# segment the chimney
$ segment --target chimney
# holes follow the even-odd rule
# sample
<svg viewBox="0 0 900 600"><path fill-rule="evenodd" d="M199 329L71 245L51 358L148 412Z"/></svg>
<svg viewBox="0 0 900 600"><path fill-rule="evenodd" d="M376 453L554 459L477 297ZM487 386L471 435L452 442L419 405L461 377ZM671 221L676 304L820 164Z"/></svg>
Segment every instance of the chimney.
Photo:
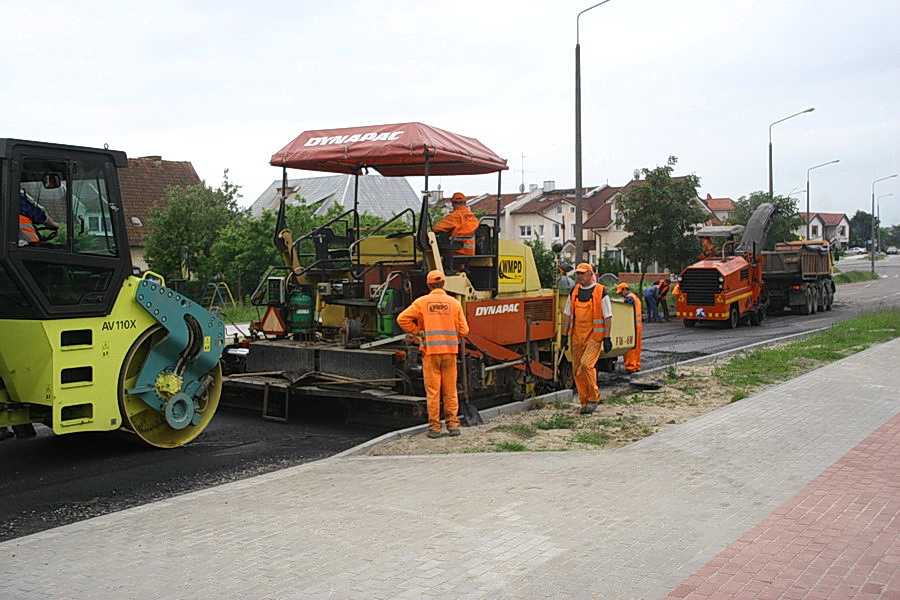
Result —
<svg viewBox="0 0 900 600"><path fill-rule="evenodd" d="M545 180L543 183L543 192L545 193L549 193L554 191L555 189L555 181L553 180Z"/></svg>
<svg viewBox="0 0 900 600"><path fill-rule="evenodd" d="M532 192L536 190L538 186L535 184L529 184L529 192Z"/></svg>

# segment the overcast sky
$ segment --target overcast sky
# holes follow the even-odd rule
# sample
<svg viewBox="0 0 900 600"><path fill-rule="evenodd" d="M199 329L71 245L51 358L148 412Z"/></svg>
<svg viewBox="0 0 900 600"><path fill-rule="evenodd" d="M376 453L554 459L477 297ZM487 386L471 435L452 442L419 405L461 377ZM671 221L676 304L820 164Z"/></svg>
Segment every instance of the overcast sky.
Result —
<svg viewBox="0 0 900 600"><path fill-rule="evenodd" d="M31 2L0 0L4 32L0 39L0 136L115 148L132 156L161 155L164 159L190 161L207 184L218 187L227 168L230 180L242 187L242 205L249 205L282 172L268 164L271 155L305 130L417 121L476 138L508 161L510 171L503 173L503 193L552 179L558 188L574 186L574 64L577 15L594 1L319 1L123 1ZM582 15L580 22L584 187L626 184L636 168L661 166L671 154L679 157L676 174L694 173L702 179L699 194L735 198L768 188L769 124L810 107L816 110L772 126L775 193L795 195L804 212L808 168L837 159L841 161L809 172L812 212L871 212L873 180L900 172L900 7L898 0L755 0L613 0ZM497 191L496 175L432 178L430 187L475 194ZM875 184L883 223L900 225L900 177ZM310 172L292 171L290 177L315 176ZM423 182L410 180L417 192Z"/></svg>

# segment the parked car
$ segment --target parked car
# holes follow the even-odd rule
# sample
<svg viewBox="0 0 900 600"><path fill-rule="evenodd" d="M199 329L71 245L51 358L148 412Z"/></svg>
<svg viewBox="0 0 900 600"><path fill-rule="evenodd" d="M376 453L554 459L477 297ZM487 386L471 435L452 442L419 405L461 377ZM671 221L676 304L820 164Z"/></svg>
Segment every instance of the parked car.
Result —
<svg viewBox="0 0 900 600"><path fill-rule="evenodd" d="M848 248L845 252L845 255L857 255L866 254L867 252L864 248L858 247L850 247L852 248Z"/></svg>
<svg viewBox="0 0 900 600"><path fill-rule="evenodd" d="M886 254L898 254L898 248L893 246L889 246L891 247L886 248Z"/></svg>

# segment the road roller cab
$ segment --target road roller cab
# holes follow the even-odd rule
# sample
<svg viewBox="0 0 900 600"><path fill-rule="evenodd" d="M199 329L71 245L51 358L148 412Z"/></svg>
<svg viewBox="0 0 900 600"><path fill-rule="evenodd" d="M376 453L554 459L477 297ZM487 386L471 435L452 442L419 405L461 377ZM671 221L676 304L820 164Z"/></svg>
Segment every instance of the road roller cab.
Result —
<svg viewBox="0 0 900 600"><path fill-rule="evenodd" d="M215 412L222 384L218 360L224 345L224 326L220 320L165 285L159 276L137 277L132 266L116 169L128 166L124 152L0 138L0 297L0 427L44 423L57 434L127 429L152 446L173 447L189 442L205 428Z"/></svg>

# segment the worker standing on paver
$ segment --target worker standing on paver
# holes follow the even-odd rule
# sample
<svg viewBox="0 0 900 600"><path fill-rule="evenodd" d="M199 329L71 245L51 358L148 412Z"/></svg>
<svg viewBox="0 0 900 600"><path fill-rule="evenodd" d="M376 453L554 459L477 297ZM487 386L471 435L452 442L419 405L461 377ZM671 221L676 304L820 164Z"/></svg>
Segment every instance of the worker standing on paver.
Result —
<svg viewBox="0 0 900 600"><path fill-rule="evenodd" d="M443 289L445 281L444 274L436 270L428 272L426 281L430 292L418 298L398 315L397 321L402 330L420 339L429 426L428 438L438 438L441 434L441 399L443 395L444 419L450 436L460 436L460 422L458 417L457 356L459 352L460 336L468 335L469 329L461 304Z"/></svg>
<svg viewBox="0 0 900 600"><path fill-rule="evenodd" d="M446 216L433 226L433 231L438 232L448 232L452 243L456 246L453 250L453 255L475 255L475 232L479 224L477 218L468 207L466 203L466 197L462 192L457 192L452 195L451 203L453 210Z"/></svg>
<svg viewBox="0 0 900 600"><path fill-rule="evenodd" d="M594 271L589 263L580 263L575 270L577 283L567 301L565 311L567 322L564 330L563 345L566 346L570 335L572 339L572 361L575 381L581 407L581 414L590 414L595 410L600 400L600 392L597 383L596 363L602 352L611 352L612 344L610 337L612 314L611 302L605 287L594 280Z"/></svg>
<svg viewBox="0 0 900 600"><path fill-rule="evenodd" d="M617 294L623 298L625 303L633 306L635 318L635 334L634 347L623 355L623 359L626 372L630 374L640 371L641 367L640 363L641 353L642 327L642 309L641 302L637 295L631 292L627 283L622 282L617 285L616 290Z"/></svg>

